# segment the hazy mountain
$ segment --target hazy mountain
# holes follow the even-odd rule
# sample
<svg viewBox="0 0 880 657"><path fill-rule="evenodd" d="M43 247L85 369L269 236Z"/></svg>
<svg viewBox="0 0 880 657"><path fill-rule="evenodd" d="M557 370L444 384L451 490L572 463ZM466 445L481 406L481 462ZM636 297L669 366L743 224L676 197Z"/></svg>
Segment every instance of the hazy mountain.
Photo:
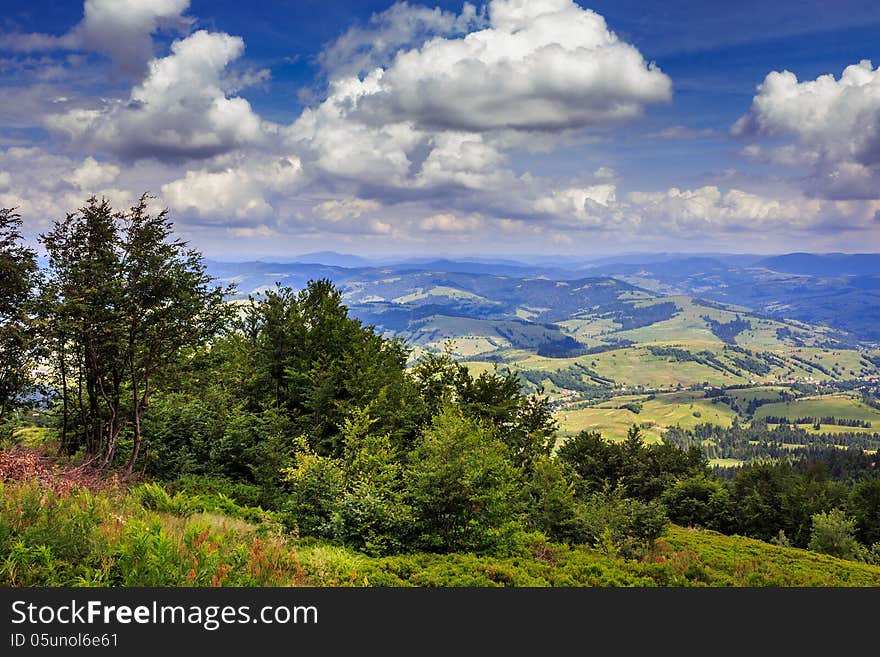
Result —
<svg viewBox="0 0 880 657"><path fill-rule="evenodd" d="M794 253L767 258L757 262L756 266L763 267L776 271L807 275L828 276L845 276L862 275L875 276L880 275L880 254L844 254L836 253L819 255L806 253Z"/></svg>

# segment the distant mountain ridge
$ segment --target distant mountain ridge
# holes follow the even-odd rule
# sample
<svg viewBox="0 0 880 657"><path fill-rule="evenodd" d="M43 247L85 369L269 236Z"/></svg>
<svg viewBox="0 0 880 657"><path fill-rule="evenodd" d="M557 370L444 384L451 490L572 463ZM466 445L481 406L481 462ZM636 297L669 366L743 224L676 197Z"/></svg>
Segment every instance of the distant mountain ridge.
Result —
<svg viewBox="0 0 880 657"><path fill-rule="evenodd" d="M676 295L735 306L755 315L781 321L796 320L810 325L830 327L841 344L880 344L880 254L819 254L795 253L769 257L741 255L658 254L653 257L624 256L619 263L606 257L593 262L566 260L552 266L547 259L536 265L508 259L410 259L388 264L364 264L364 258L329 251L297 256L296 260L323 260L327 262L207 262L208 272L222 283L236 283L240 299L278 285L302 289L310 279L329 278L339 287L352 311L380 328L406 336L425 335L434 316L485 321L549 323L580 321L586 316L623 326L651 315L642 307ZM588 280L604 282L615 294L602 297L570 293ZM493 335L496 329L482 325L482 329ZM596 339L587 340L593 347Z"/></svg>
<svg viewBox="0 0 880 657"><path fill-rule="evenodd" d="M808 275L833 276L880 276L880 254L846 254L838 253L826 254L793 253L762 259L755 265L776 271Z"/></svg>

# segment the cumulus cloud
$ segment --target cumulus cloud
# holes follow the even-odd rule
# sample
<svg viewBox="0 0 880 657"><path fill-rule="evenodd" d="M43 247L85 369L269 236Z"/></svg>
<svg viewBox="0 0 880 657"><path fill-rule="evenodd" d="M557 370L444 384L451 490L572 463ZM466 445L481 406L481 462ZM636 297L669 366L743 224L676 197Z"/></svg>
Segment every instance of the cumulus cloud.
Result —
<svg viewBox="0 0 880 657"><path fill-rule="evenodd" d="M325 72L334 76L363 74L378 66L384 66L402 47L420 43L434 36L445 36L465 34L475 27L485 26L485 16L478 14L474 6L466 1L460 14L422 6L413 6L406 2L398 2L386 10L372 15L367 26L353 26L323 50L318 59Z"/></svg>
<svg viewBox="0 0 880 657"><path fill-rule="evenodd" d="M671 80L654 65L646 62L640 52L608 29L603 17L568 0L494 0L489 6L490 27L457 38L435 38L414 49L400 51L388 67L372 70L358 97L353 98L352 112L369 122L410 121L422 128L479 131L504 129L553 131L602 125L639 116L647 104L668 101L671 96Z"/></svg>
<svg viewBox="0 0 880 657"><path fill-rule="evenodd" d="M607 224L610 217L609 209L616 204L616 186L612 184L599 184L581 188L573 187L556 190L550 195L538 199L533 203L534 211L564 219L569 218L577 219L576 223L583 227L592 226L603 226Z"/></svg>
<svg viewBox="0 0 880 657"><path fill-rule="evenodd" d="M344 219L351 218L358 218L365 214L376 211L381 208L381 204L374 200L355 198L344 198L325 201L315 206L314 211L318 216L332 222L338 222Z"/></svg>
<svg viewBox="0 0 880 657"><path fill-rule="evenodd" d="M114 165L99 162L90 157L83 159L51 153L40 147L13 146L0 151L0 207L15 207L23 218L25 230L32 235L47 228L52 220L59 219L69 212L81 207L90 196L104 197L121 207L131 204L136 195L121 186L115 186L120 169Z"/></svg>
<svg viewBox="0 0 880 657"><path fill-rule="evenodd" d="M117 70L134 75L141 75L147 63L153 56L152 35L160 29L184 31L193 23L192 19L184 15L189 6L190 0L85 0L83 20L68 32L59 36L38 33L30 34L8 34L0 36L0 49L25 52L60 50L82 50L98 52L109 56Z"/></svg>
<svg viewBox="0 0 880 657"><path fill-rule="evenodd" d="M468 233L482 226L483 222L481 217L474 215L460 216L450 213L438 213L424 218L419 222L418 227L422 230L427 232L444 233Z"/></svg>
<svg viewBox="0 0 880 657"><path fill-rule="evenodd" d="M496 189L502 181L507 179L511 176L504 168L506 157L490 144L478 133L445 132L433 136L429 143L431 149L429 154L422 164L416 183L421 186L433 187L451 184L473 189Z"/></svg>
<svg viewBox="0 0 880 657"><path fill-rule="evenodd" d="M83 162L80 166L63 178L83 190L95 190L115 180L120 172L120 168L114 164L108 163L102 163L89 156Z"/></svg>
<svg viewBox="0 0 880 657"><path fill-rule="evenodd" d="M722 189L714 184L692 189L671 188L659 191L634 191L621 195L613 184L599 184L581 187L560 187L533 201L533 210L541 215L543 224L550 230L560 230L576 235L577 231L600 232L615 238L666 240L699 240L704 236L719 237L758 230L769 240L785 239L795 234L859 231L871 229L872 218L880 205L880 201L851 200L837 201L800 196L780 197L768 196L736 188Z"/></svg>
<svg viewBox="0 0 880 657"><path fill-rule="evenodd" d="M328 189L342 186L360 196L391 198L435 197L455 188L462 194L505 194L519 182L507 163L510 149L551 150L553 141L639 115L647 104L669 100L671 89L669 78L608 29L602 17L568 0L494 0L483 16L467 3L459 15L400 4L372 18L370 28L354 28L327 50L322 60L328 67L329 83L325 101L305 110L283 133L287 147L301 154L305 165ZM366 69L355 54L363 50L389 62L357 74L336 62L353 56L358 69ZM398 47L415 35L423 41L418 47ZM426 31L437 35L425 40Z"/></svg>
<svg viewBox="0 0 880 657"><path fill-rule="evenodd" d="M230 166L220 170L199 169L187 171L184 177L161 186L162 197L171 209L197 216L215 223L223 223L232 218L240 220L264 219L278 215L272 202L294 192L302 178L302 165L298 157L292 155L261 160L250 158L236 166Z"/></svg>
<svg viewBox="0 0 880 657"><path fill-rule="evenodd" d="M229 63L243 55L244 43L240 37L201 30L171 44L171 55L150 61L148 77L134 87L127 101L112 101L98 109L77 109L47 117L48 128L69 137L74 143L130 159L149 157L168 160L211 157L262 140L265 125L244 98L227 96L224 86L223 73Z"/></svg>
<svg viewBox="0 0 880 657"><path fill-rule="evenodd" d="M755 145L746 155L763 156L776 163L811 166L809 188L812 193L838 199L880 197L880 67L875 69L867 59L846 67L838 80L832 75L823 75L813 80L801 82L790 71L770 72L759 86L749 111L733 125L732 134L742 137L794 138L794 144L764 150Z"/></svg>

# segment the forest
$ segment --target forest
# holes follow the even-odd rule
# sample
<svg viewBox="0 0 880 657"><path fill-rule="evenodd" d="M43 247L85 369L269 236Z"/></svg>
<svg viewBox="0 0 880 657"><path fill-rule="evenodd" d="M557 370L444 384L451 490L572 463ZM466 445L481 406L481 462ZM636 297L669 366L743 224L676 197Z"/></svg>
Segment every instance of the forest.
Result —
<svg viewBox="0 0 880 657"><path fill-rule="evenodd" d="M211 512L272 524L273 532L382 559L448 554L464 579L469 558L513 559L522 554L563 555L584 547L636 565L649 562L680 528L700 528L803 549L866 564L880 564L880 486L875 457L860 447L757 460L724 477L709 467L701 435L678 432L660 444L646 444L635 425L624 442L615 443L584 431L557 446L559 436L549 400L541 391L529 392L515 371L495 369L475 376L448 353L427 353L411 364L409 347L351 316L339 290L327 279L312 280L299 291L279 286L246 300L231 300L235 288L220 286L207 274L201 253L176 237L168 212L152 212L147 195L123 212L94 197L39 236L45 264L21 237L21 217L11 208L0 211L0 445L13 451L24 427L46 426L56 462L119 481L128 494L117 503L180 516ZM165 548L147 524L111 559L99 551L95 524L115 532L99 513L111 498L60 492L43 496L27 482L4 482L0 521L0 584L153 584L166 581L142 571L144 555ZM765 427L717 436L719 445L740 455L770 431ZM215 564L207 571L181 566L186 583L223 583L231 570ZM201 550L213 540L208 529L186 539ZM237 583L261 583L256 575Z"/></svg>

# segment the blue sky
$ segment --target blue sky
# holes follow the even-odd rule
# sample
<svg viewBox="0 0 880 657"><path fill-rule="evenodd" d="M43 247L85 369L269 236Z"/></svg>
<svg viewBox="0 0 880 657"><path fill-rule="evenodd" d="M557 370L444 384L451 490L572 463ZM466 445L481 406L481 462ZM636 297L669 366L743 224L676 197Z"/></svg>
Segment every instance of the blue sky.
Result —
<svg viewBox="0 0 880 657"><path fill-rule="evenodd" d="M124 208L145 190L154 195L155 208L168 207L179 233L212 258L281 257L325 248L366 255L587 255L637 251L785 252L878 251L880 242L880 6L875 2L746 2L732 3L541 0L472 3L144 0L91 0L61 3L40 0L0 4L0 207L17 207L32 238L96 193Z"/></svg>

